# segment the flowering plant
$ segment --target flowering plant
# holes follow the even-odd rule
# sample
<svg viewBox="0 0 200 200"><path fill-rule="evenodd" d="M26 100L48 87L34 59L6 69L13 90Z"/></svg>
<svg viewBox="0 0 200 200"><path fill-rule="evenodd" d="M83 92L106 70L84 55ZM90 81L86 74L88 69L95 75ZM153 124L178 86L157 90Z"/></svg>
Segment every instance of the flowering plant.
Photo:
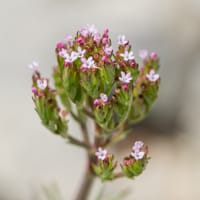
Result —
<svg viewBox="0 0 200 200"><path fill-rule="evenodd" d="M87 25L79 30L74 38L70 35L66 36L63 41L57 43L55 50L58 64L54 68L53 74L55 89L52 89L49 84L49 80L41 75L38 69L38 62L33 62L29 67L33 70L32 83L33 100L35 104L35 109L39 116L44 126L54 133L61 136L70 143L86 149L88 161L84 181L77 195L76 200L86 200L89 193L90 187L95 176L101 178L102 181L108 181L123 177L133 178L142 173L149 159L147 146L141 141L136 141L133 145L130 155L126 156L120 165L121 167L121 172L115 172L117 164L113 154L109 152L106 148L124 138L127 134L131 132L131 124L135 123L145 118L151 109L153 104L157 97L160 81L160 77L157 73L159 66L159 60L157 55L154 51L149 54L146 50L142 50L139 54L143 61L142 67L136 62L134 54L128 41L124 35L119 35L118 40L118 46L115 52L108 34L108 29L105 29L101 35L93 25ZM66 117L70 115L79 124L83 135L83 140L80 141L68 132L68 127L69 121ZM92 119L94 123L94 130L89 134L87 120ZM62 108L56 99L58 95L63 105Z"/></svg>

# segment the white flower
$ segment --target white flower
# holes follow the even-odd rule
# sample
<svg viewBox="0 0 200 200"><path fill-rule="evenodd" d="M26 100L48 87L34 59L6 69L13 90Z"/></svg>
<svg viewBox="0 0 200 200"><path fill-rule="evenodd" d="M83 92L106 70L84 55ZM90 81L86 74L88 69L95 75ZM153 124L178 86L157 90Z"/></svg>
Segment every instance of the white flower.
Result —
<svg viewBox="0 0 200 200"><path fill-rule="evenodd" d="M80 31L79 31L82 36L87 37L88 37L89 34L92 34L90 35L95 36L98 32L98 30L96 29L94 24L91 25L87 24L86 26L80 29Z"/></svg>
<svg viewBox="0 0 200 200"><path fill-rule="evenodd" d="M131 156L135 158L135 160L138 160L143 158L145 154L143 151L138 151L140 152L135 151L137 152L131 152Z"/></svg>
<svg viewBox="0 0 200 200"><path fill-rule="evenodd" d="M63 40L66 44L69 44L69 46L72 46L73 42L73 37L71 35L67 34L67 36L66 34Z"/></svg>
<svg viewBox="0 0 200 200"><path fill-rule="evenodd" d="M39 87L42 91L43 90L46 88L48 84L46 79L38 79L37 82L38 89Z"/></svg>
<svg viewBox="0 0 200 200"><path fill-rule="evenodd" d="M100 147L99 147L97 152L95 154L99 160L104 160L105 159L108 152L105 148L105 150Z"/></svg>
<svg viewBox="0 0 200 200"><path fill-rule="evenodd" d="M106 45L104 48L104 50L106 54L106 55L110 55L112 53L113 49L113 47L111 46Z"/></svg>
<svg viewBox="0 0 200 200"><path fill-rule="evenodd" d="M124 62L125 61L133 60L134 58L133 52L131 50L130 52L126 51L125 50L124 54L120 54L120 56L124 58Z"/></svg>
<svg viewBox="0 0 200 200"><path fill-rule="evenodd" d="M78 58L77 53L78 52L71 51L73 52L69 55L67 52L66 54L64 58L65 58L65 62L68 63L72 63Z"/></svg>
<svg viewBox="0 0 200 200"><path fill-rule="evenodd" d="M118 38L118 44L120 45L124 45L128 44L128 40L126 40L125 35L119 35Z"/></svg>
<svg viewBox="0 0 200 200"><path fill-rule="evenodd" d="M122 71L121 73L121 77L119 77L119 80L123 83L130 83L130 82L132 79L132 77L130 72L126 73Z"/></svg>
<svg viewBox="0 0 200 200"><path fill-rule="evenodd" d="M133 148L132 146L132 151L139 152L140 150L144 145L145 144L141 141L136 141L134 144Z"/></svg>
<svg viewBox="0 0 200 200"><path fill-rule="evenodd" d="M85 48L83 51L80 46L79 48L78 46L77 53L77 57L82 58L83 58L84 55L86 51Z"/></svg>
<svg viewBox="0 0 200 200"><path fill-rule="evenodd" d="M98 32L98 31L95 26L94 24L90 25L88 23L87 28L89 33L93 36L97 34Z"/></svg>
<svg viewBox="0 0 200 200"><path fill-rule="evenodd" d="M39 67L39 63L35 61L32 62L32 63L28 65L29 68L35 71L37 71Z"/></svg>
<svg viewBox="0 0 200 200"><path fill-rule="evenodd" d="M108 96L106 94L102 93L101 92L100 97L102 101L102 102L106 103L108 100Z"/></svg>
<svg viewBox="0 0 200 200"><path fill-rule="evenodd" d="M84 58L81 59L82 63L83 63L81 67L81 68L86 69L97 68L95 65L95 63L92 57L90 56L88 59Z"/></svg>
<svg viewBox="0 0 200 200"><path fill-rule="evenodd" d="M141 50L139 52L140 59L141 57L143 60L147 59L148 55L148 51L145 49Z"/></svg>
<svg viewBox="0 0 200 200"><path fill-rule="evenodd" d="M151 69L148 75L147 73L146 76L147 77L149 81L153 82L157 81L160 77L160 75L155 73L154 69Z"/></svg>
<svg viewBox="0 0 200 200"><path fill-rule="evenodd" d="M63 47L59 53L59 55L63 58L67 57L66 53L67 55L67 53L66 49L63 49Z"/></svg>

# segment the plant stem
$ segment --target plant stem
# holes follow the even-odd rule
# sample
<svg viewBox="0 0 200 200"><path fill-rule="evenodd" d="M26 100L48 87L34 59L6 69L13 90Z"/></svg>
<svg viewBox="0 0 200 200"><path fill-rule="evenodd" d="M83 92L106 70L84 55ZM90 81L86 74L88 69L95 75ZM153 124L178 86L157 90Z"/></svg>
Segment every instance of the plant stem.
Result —
<svg viewBox="0 0 200 200"><path fill-rule="evenodd" d="M81 183L80 188L77 194L77 195L74 200L88 200L88 197L95 178L91 171L90 166L90 162L91 162L89 158L88 161L85 173Z"/></svg>

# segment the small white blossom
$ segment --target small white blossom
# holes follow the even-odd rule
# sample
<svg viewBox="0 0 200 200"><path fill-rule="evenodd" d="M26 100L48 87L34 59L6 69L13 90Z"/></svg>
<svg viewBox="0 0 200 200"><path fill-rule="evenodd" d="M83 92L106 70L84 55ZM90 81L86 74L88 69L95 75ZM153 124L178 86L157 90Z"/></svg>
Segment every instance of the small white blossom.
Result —
<svg viewBox="0 0 200 200"><path fill-rule="evenodd" d="M141 50L139 52L140 59L141 57L143 60L147 59L148 55L148 51L145 49Z"/></svg>
<svg viewBox="0 0 200 200"><path fill-rule="evenodd" d="M124 45L128 44L128 40L126 40L125 35L119 35L118 38L118 44L120 45Z"/></svg>
<svg viewBox="0 0 200 200"><path fill-rule="evenodd" d="M95 63L92 57L90 56L88 59L84 58L81 59L82 63L83 63L81 67L81 68L86 69L98 68L95 66Z"/></svg>
<svg viewBox="0 0 200 200"><path fill-rule="evenodd" d="M71 35L67 34L67 36L66 34L63 40L63 42L64 42L70 46L72 46L73 42L73 37Z"/></svg>
<svg viewBox="0 0 200 200"><path fill-rule="evenodd" d="M99 147L97 152L95 154L99 160L104 160L105 159L108 152L105 148L105 150L100 147Z"/></svg>
<svg viewBox="0 0 200 200"><path fill-rule="evenodd" d="M141 151L140 150L144 145L145 144L141 141L136 141L134 144L133 148L132 146L132 151L139 152L137 151Z"/></svg>
<svg viewBox="0 0 200 200"><path fill-rule="evenodd" d="M43 90L46 88L48 84L46 79L38 79L37 82L38 89L39 87L42 91Z"/></svg>
<svg viewBox="0 0 200 200"><path fill-rule="evenodd" d="M35 71L37 71L39 67L39 63L35 61L32 62L32 63L28 65L29 68Z"/></svg>
<svg viewBox="0 0 200 200"><path fill-rule="evenodd" d="M130 72L126 73L122 71L121 73L121 77L119 77L119 80L123 83L130 83L130 82L132 79L132 77Z"/></svg>
<svg viewBox="0 0 200 200"><path fill-rule="evenodd" d="M100 95L100 100L101 98L102 102L106 103L108 100L108 96L106 94L102 93Z"/></svg>
<svg viewBox="0 0 200 200"><path fill-rule="evenodd" d="M98 32L98 31L93 23L92 25L87 24L86 26L80 29L80 31L79 31L82 36L87 37L88 37L89 34L92 34L90 35L95 36Z"/></svg>
<svg viewBox="0 0 200 200"><path fill-rule="evenodd" d="M59 53L59 55L63 58L67 57L66 53L67 55L67 53L66 49L63 49L63 47Z"/></svg>
<svg viewBox="0 0 200 200"><path fill-rule="evenodd" d="M119 55L124 58L124 62L125 61L133 60L134 58L134 56L132 51L128 52L129 51L125 51L124 54L122 53Z"/></svg>
<svg viewBox="0 0 200 200"><path fill-rule="evenodd" d="M78 52L71 51L73 52L69 55L67 52L66 54L64 58L65 58L65 62L68 63L72 63L78 58L77 53Z"/></svg>
<svg viewBox="0 0 200 200"><path fill-rule="evenodd" d="M160 77L160 75L155 73L155 70L153 69L151 69L148 75L147 73L146 76L147 77L149 81L153 82L157 81Z"/></svg>
<svg viewBox="0 0 200 200"><path fill-rule="evenodd" d="M86 51L85 48L83 51L80 46L79 48L78 46L77 53L77 57L82 58L83 58L84 55Z"/></svg>
<svg viewBox="0 0 200 200"><path fill-rule="evenodd" d="M88 23L87 28L89 32L92 36L96 35L98 32L98 31L95 26L94 24L90 25Z"/></svg>
<svg viewBox="0 0 200 200"><path fill-rule="evenodd" d="M135 158L135 160L138 160L143 158L145 154L143 151L138 151L140 152L135 151L137 152L131 152L131 156Z"/></svg>
<svg viewBox="0 0 200 200"><path fill-rule="evenodd" d="M104 50L106 54L106 55L110 55L112 53L113 49L113 47L111 46L106 45L104 48Z"/></svg>

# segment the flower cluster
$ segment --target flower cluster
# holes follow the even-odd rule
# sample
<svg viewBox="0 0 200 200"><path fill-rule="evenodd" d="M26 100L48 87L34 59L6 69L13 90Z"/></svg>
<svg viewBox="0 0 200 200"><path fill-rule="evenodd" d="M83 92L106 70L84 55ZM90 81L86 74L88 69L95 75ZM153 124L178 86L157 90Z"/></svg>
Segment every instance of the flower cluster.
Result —
<svg viewBox="0 0 200 200"><path fill-rule="evenodd" d="M102 181L112 180L114 177L114 171L117 165L117 164L114 160L114 156L105 149L102 149L100 146L95 154L97 158L97 162L94 164L92 166L94 173L101 178Z"/></svg>
<svg viewBox="0 0 200 200"><path fill-rule="evenodd" d="M148 152L147 145L146 147L142 141L136 141L132 147L132 151L129 157L125 157L123 161L123 164L121 164L122 173L114 173L114 171L116 167L116 162L113 161L113 155L109 153L106 149L102 149L100 146L95 154L97 158L97 162L93 166L94 173L102 179L103 181L112 179L116 177L120 174L121 176L125 176L129 178L133 178L138 175L142 173L147 163L149 158L147 156ZM109 176L105 176L108 175L109 173Z"/></svg>
<svg viewBox="0 0 200 200"><path fill-rule="evenodd" d="M133 146L132 149L132 151L129 157L125 157L122 165L121 166L124 176L126 176L129 178L133 178L138 175L142 173L143 171L144 170L149 158L147 156L148 152L148 148L146 147L142 141L136 141Z"/></svg>

